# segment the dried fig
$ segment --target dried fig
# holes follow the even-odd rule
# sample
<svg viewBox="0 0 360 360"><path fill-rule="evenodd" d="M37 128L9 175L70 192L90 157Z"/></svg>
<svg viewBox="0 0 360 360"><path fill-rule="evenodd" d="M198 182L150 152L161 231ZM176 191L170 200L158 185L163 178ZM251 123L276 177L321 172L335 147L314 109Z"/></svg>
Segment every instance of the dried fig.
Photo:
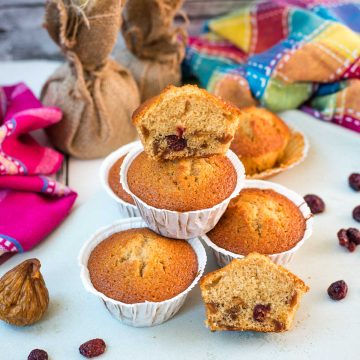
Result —
<svg viewBox="0 0 360 360"><path fill-rule="evenodd" d="M48 307L49 299L49 295L43 278L40 272L40 261L37 259L30 259L23 262L5 274L0 280L0 319L13 325L21 326L30 325L40 320Z"/></svg>

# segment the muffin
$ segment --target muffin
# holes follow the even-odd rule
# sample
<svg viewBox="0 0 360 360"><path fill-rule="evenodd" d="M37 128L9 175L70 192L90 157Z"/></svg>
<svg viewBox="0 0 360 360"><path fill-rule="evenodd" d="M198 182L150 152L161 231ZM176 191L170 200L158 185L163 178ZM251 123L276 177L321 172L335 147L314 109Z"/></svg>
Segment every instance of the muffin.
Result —
<svg viewBox="0 0 360 360"><path fill-rule="evenodd" d="M299 306L301 298L309 289L302 280L281 266L273 263L268 257L256 253L252 253L242 259L235 259L225 267L205 275L200 282L201 294L206 307L207 325L212 331L219 330L232 330L266 332L284 332L291 328L295 314Z"/></svg>
<svg viewBox="0 0 360 360"><path fill-rule="evenodd" d="M169 86L157 96L144 102L133 114L133 122L136 127L147 154L155 159L165 159L172 160L187 157L200 157L220 154L224 155L229 148L230 144L233 139L241 112L238 108L225 102L204 90L192 85L186 85L181 87Z"/></svg>
<svg viewBox="0 0 360 360"><path fill-rule="evenodd" d="M127 181L129 189L133 194L152 207L180 212L184 212L210 208L220 203L231 195L234 190L237 183L237 175L234 166L226 156L218 155L206 158L188 158L179 160L167 161L157 161L148 156L145 152L141 152L132 162L128 168L127 177Z"/></svg>
<svg viewBox="0 0 360 360"><path fill-rule="evenodd" d="M196 254L190 244L183 240L168 239L157 234L146 228L136 228L118 232L105 239L96 246L91 253L87 264L91 281L95 289L112 299L128 304L133 304L147 301L154 302L160 302L174 297L188 288L197 275L198 263Z"/></svg>
<svg viewBox="0 0 360 360"><path fill-rule="evenodd" d="M108 181L109 185L112 190L118 197L124 201L133 205L135 205L135 203L131 196L124 190L120 182L120 169L124 159L126 155L125 155L121 157L111 166L108 176Z"/></svg>
<svg viewBox="0 0 360 360"><path fill-rule="evenodd" d="M207 235L212 242L221 248L240 255L246 255L252 252L257 252L263 254L277 254L291 249L303 238L306 227L306 221L301 211L293 202L283 195L271 189L244 188L236 198L232 199L226 211L218 223Z"/></svg>
<svg viewBox="0 0 360 360"><path fill-rule="evenodd" d="M231 149L237 154L244 165L246 171L246 175L253 175L276 166L282 158L285 149L291 137L291 133L287 125L277 116L271 112L263 108L249 107L242 110L242 114L233 140L231 144Z"/></svg>

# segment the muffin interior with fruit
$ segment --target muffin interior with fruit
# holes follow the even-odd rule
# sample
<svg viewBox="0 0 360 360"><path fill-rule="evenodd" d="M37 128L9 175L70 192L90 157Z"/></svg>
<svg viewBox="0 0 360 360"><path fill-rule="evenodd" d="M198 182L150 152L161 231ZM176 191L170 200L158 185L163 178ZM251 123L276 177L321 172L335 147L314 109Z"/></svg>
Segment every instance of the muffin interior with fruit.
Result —
<svg viewBox="0 0 360 360"><path fill-rule="evenodd" d="M110 187L115 194L122 200L130 204L134 205L135 203L131 196L124 190L121 184L120 179L120 169L124 159L126 155L120 157L111 167L108 174L108 182Z"/></svg>
<svg viewBox="0 0 360 360"><path fill-rule="evenodd" d="M172 160L187 157L200 157L220 154L224 154L228 150L238 124L239 117L241 113L239 109L202 89L192 85L187 85L180 87L170 86L157 96L147 101L136 110L133 116L133 122L136 127L146 152L154 159Z"/></svg>
<svg viewBox="0 0 360 360"><path fill-rule="evenodd" d="M231 144L231 148L238 156L244 165L247 175L253 175L274 167L279 165L291 136L291 132L285 122L272 112L263 108L251 107L242 109L242 112L234 138Z"/></svg>
<svg viewBox="0 0 360 360"><path fill-rule="evenodd" d="M230 160L226 156L216 155L205 158L188 158L170 161L158 161L153 159L144 152L141 152L133 161L129 167L127 174L127 180L130 191L148 205L158 208L181 212L197 210L210 208L226 199L231 195L235 188L237 180L237 174Z"/></svg>
<svg viewBox="0 0 360 360"><path fill-rule="evenodd" d="M93 285L98 291L115 300L130 304L139 303L147 301L158 302L173 298L188 288L196 277L198 270L198 262L196 253L188 242L181 240L170 239L159 235L147 228L136 228L122 231L111 235L96 246L91 253L88 262L88 268L91 281Z"/></svg>
<svg viewBox="0 0 360 360"><path fill-rule="evenodd" d="M201 293L206 309L206 324L212 331L221 330L232 330L266 332L283 332L290 329L302 297L309 289L302 280L282 267L273 263L268 257L253 252L243 259L236 259L223 268L205 275L200 282Z"/></svg>
<svg viewBox="0 0 360 360"><path fill-rule="evenodd" d="M300 209L293 202L283 195L271 189L244 188L236 198L232 199L226 211L217 224L207 235L211 241L221 248L240 255L246 255L252 252L257 252L263 254L274 254L284 252L291 249L303 238L306 227L306 221Z"/></svg>

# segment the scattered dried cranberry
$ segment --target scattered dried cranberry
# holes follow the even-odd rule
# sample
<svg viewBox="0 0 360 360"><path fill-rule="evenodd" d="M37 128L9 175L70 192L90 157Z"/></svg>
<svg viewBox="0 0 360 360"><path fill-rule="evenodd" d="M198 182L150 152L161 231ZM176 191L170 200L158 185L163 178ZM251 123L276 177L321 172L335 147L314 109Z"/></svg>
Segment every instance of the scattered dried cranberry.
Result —
<svg viewBox="0 0 360 360"><path fill-rule="evenodd" d="M341 246L347 247L349 243L349 240L347 236L346 229L340 229L337 234L338 239Z"/></svg>
<svg viewBox="0 0 360 360"><path fill-rule="evenodd" d="M341 300L345 298L347 294L348 288L347 284L342 280L340 280L335 282L330 285L327 291L330 298L334 300Z"/></svg>
<svg viewBox="0 0 360 360"><path fill-rule="evenodd" d="M80 354L87 358L91 358L99 356L105 352L106 346L105 342L101 339L97 338L88 341L82 344L79 348L79 350Z"/></svg>
<svg viewBox="0 0 360 360"><path fill-rule="evenodd" d="M253 313L253 317L255 321L262 322L268 317L271 309L270 304L266 305L261 304L257 304L254 308Z"/></svg>
<svg viewBox="0 0 360 360"><path fill-rule="evenodd" d="M48 360L48 355L46 351L39 349L33 349L28 356L28 360Z"/></svg>
<svg viewBox="0 0 360 360"><path fill-rule="evenodd" d="M360 173L353 173L349 176L348 180L350 187L356 191L360 191Z"/></svg>
<svg viewBox="0 0 360 360"><path fill-rule="evenodd" d="M359 222L360 222L360 205L358 206L356 206L353 210L352 215L354 219L355 220Z"/></svg>
<svg viewBox="0 0 360 360"><path fill-rule="evenodd" d="M187 140L183 138L176 135L169 135L165 137L167 142L168 148L171 150L176 151L180 151L184 149L187 145Z"/></svg>
<svg viewBox="0 0 360 360"><path fill-rule="evenodd" d="M350 252L354 252L356 250L356 246L358 245L354 244L356 243L350 242L349 243L347 246L348 251Z"/></svg>
<svg viewBox="0 0 360 360"><path fill-rule="evenodd" d="M346 233L349 240L349 242L351 242L355 244L356 245L360 245L360 230L359 230L355 228L349 228Z"/></svg>
<svg viewBox="0 0 360 360"><path fill-rule="evenodd" d="M317 195L311 194L309 194L305 196L304 195L304 199L308 205L312 213L312 214L316 214L321 213L325 210L325 204L323 200L319 197Z"/></svg>

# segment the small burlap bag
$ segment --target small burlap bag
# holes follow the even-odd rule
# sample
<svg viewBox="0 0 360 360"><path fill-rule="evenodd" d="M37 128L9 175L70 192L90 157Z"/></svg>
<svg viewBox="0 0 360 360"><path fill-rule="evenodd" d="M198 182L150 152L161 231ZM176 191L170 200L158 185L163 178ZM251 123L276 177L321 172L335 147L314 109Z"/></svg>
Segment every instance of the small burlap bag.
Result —
<svg viewBox="0 0 360 360"><path fill-rule="evenodd" d="M123 18L122 32L127 48L117 53L116 58L121 64L130 69L138 85L140 92L142 102L143 101L159 93L169 84L177 85L181 85L181 63L184 57L187 35L183 25L177 26L173 26L174 19L177 14L182 17L185 23L187 22L185 14L178 10L182 5L183 0L127 0L122 14Z"/></svg>
<svg viewBox="0 0 360 360"><path fill-rule="evenodd" d="M121 20L121 5L119 0L49 0L46 5L45 26L53 40L61 47L67 59L67 63L62 66L48 79L43 88L41 96L43 103L49 106L58 106L63 112L63 119L57 124L48 128L47 132L53 144L66 153L81 158L94 158L104 156L136 138L136 131L131 122L131 114L138 106L140 101L137 86L130 72L125 68L109 58L111 52L117 38Z"/></svg>

